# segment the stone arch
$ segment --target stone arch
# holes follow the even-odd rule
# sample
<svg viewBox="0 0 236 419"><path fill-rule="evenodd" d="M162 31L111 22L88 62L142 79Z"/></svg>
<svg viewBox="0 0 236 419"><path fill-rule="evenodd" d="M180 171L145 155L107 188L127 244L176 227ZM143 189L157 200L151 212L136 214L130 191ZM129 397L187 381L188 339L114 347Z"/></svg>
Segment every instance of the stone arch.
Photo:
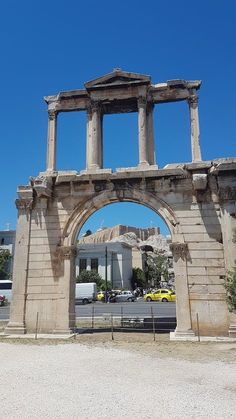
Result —
<svg viewBox="0 0 236 419"><path fill-rule="evenodd" d="M174 236L179 242L184 242L184 237L180 230L180 226L177 217L172 209L165 201L151 193L145 191L141 191L137 189L124 189L117 191L111 191L107 190L100 193L78 204L68 219L62 233L62 245L66 246L70 246L74 244L79 230L80 230L83 225L93 213L102 208L113 203L124 202L131 202L145 206L157 213L166 223L171 233L173 239Z"/></svg>
<svg viewBox="0 0 236 419"><path fill-rule="evenodd" d="M185 335L183 336L193 335L190 309L188 285L187 260L187 248L178 218L173 210L164 200L153 194L145 190L141 191L135 188L112 190L106 190L88 199L77 205L68 219L63 230L62 237L62 241L61 245L66 248L72 248L75 244L77 235L82 226L93 213L107 205L120 202L130 202L140 204L145 206L157 213L166 223L171 233L172 239L172 248L174 259L175 280L177 299L176 307L177 323L177 328L174 334ZM73 289L73 273L72 262L68 266L65 270L66 274L65 278L65 282L70 282L69 288Z"/></svg>

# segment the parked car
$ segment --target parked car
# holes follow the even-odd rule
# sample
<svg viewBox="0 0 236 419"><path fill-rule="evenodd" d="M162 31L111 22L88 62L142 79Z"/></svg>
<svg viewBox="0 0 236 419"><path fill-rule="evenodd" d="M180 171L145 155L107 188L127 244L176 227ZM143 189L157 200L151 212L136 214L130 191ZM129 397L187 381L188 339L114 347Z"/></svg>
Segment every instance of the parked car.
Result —
<svg viewBox="0 0 236 419"><path fill-rule="evenodd" d="M152 293L148 293L144 296L144 300L145 300L148 302L154 301L169 302L175 302L176 300L176 295L174 291L167 289L159 289L157 290L150 292Z"/></svg>
<svg viewBox="0 0 236 419"><path fill-rule="evenodd" d="M115 302L126 302L126 301L130 302L134 302L136 299L135 295L130 291L121 291L120 293L115 296Z"/></svg>
<svg viewBox="0 0 236 419"><path fill-rule="evenodd" d="M107 301L110 302L115 302L115 299L116 295L120 293L122 291L120 290L111 290L107 291ZM101 301L104 302L105 300L105 291L99 291L97 294L97 301Z"/></svg>
<svg viewBox="0 0 236 419"><path fill-rule="evenodd" d="M75 289L75 302L78 303L87 304L93 302L91 301L96 301L97 295L97 287L96 283L77 283Z"/></svg>
<svg viewBox="0 0 236 419"><path fill-rule="evenodd" d="M4 306L6 301L5 296L6 295L0 295L0 306Z"/></svg>
<svg viewBox="0 0 236 419"><path fill-rule="evenodd" d="M105 299L105 292L103 291L99 291L97 294L97 301L104 301Z"/></svg>
<svg viewBox="0 0 236 419"><path fill-rule="evenodd" d="M10 303L12 299L12 281L10 280L0 280L0 294L5 297L5 303Z"/></svg>

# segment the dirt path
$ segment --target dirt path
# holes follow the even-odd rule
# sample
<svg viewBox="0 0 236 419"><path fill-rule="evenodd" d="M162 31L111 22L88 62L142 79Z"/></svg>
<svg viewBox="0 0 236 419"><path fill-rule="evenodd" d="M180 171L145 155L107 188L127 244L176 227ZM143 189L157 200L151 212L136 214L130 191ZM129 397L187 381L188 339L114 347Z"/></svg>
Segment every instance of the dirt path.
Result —
<svg viewBox="0 0 236 419"><path fill-rule="evenodd" d="M150 334L117 334L112 342L110 334L79 335L75 340L66 341L36 340L23 339L10 341L4 338L0 339L0 352L1 356L0 371L1 416L10 419L109 419L113 418L140 419L190 419L209 418L226 419L235 417L236 405L236 343L197 343L170 342L168 335L159 335L154 343Z"/></svg>

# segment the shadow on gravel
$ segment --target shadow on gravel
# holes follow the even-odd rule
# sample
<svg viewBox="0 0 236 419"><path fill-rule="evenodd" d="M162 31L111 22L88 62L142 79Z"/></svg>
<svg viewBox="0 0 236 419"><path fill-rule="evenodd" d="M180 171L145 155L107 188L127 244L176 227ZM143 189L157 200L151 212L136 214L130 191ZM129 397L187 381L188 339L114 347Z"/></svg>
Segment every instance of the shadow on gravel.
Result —
<svg viewBox="0 0 236 419"><path fill-rule="evenodd" d="M176 326L176 318L174 317L152 318L148 318L140 319L128 317L124 317L121 322L121 326L113 326L109 325L102 327L78 327L75 329L75 333L80 334L91 333L89 334L98 333L104 333L108 332L109 333L113 332L126 333L168 333L175 330Z"/></svg>

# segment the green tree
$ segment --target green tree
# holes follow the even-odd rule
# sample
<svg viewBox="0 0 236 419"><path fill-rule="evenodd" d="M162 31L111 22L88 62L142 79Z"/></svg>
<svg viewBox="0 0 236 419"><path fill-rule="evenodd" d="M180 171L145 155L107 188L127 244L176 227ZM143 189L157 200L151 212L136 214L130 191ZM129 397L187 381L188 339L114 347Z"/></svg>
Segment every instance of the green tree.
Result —
<svg viewBox="0 0 236 419"><path fill-rule="evenodd" d="M99 286L100 290L105 291L106 291L106 281L104 280L102 280ZM112 289L112 285L110 281L107 281L107 291L113 290Z"/></svg>
<svg viewBox="0 0 236 419"><path fill-rule="evenodd" d="M135 289L137 287L141 287L141 288L145 287L145 274L142 269L138 268L133 268L132 271L132 275L131 284L133 289Z"/></svg>
<svg viewBox="0 0 236 419"><path fill-rule="evenodd" d="M95 282L99 288L103 280L96 270L82 270L78 277L77 275L76 282L78 283L82 283Z"/></svg>
<svg viewBox="0 0 236 419"><path fill-rule="evenodd" d="M79 274L81 275L77 276L76 281L78 283L84 283L95 282L100 290L105 291L106 289L106 281L99 275L97 271L93 270L84 270ZM112 289L112 285L110 281L107 281L107 289L108 291Z"/></svg>
<svg viewBox="0 0 236 419"><path fill-rule="evenodd" d="M145 270L146 281L150 284L153 283L155 287L159 288L162 277L167 281L168 281L168 259L166 256L162 255L148 254L147 256Z"/></svg>
<svg viewBox="0 0 236 419"><path fill-rule="evenodd" d="M232 271L229 271L226 277L224 285L226 290L226 299L230 311L236 312L236 260L235 262ZM233 243L236 243L236 228L233 233Z"/></svg>
<svg viewBox="0 0 236 419"><path fill-rule="evenodd" d="M10 275L8 270L9 264L10 259L11 261L12 256L9 251L10 250L0 249L0 279L10 278L9 277Z"/></svg>

